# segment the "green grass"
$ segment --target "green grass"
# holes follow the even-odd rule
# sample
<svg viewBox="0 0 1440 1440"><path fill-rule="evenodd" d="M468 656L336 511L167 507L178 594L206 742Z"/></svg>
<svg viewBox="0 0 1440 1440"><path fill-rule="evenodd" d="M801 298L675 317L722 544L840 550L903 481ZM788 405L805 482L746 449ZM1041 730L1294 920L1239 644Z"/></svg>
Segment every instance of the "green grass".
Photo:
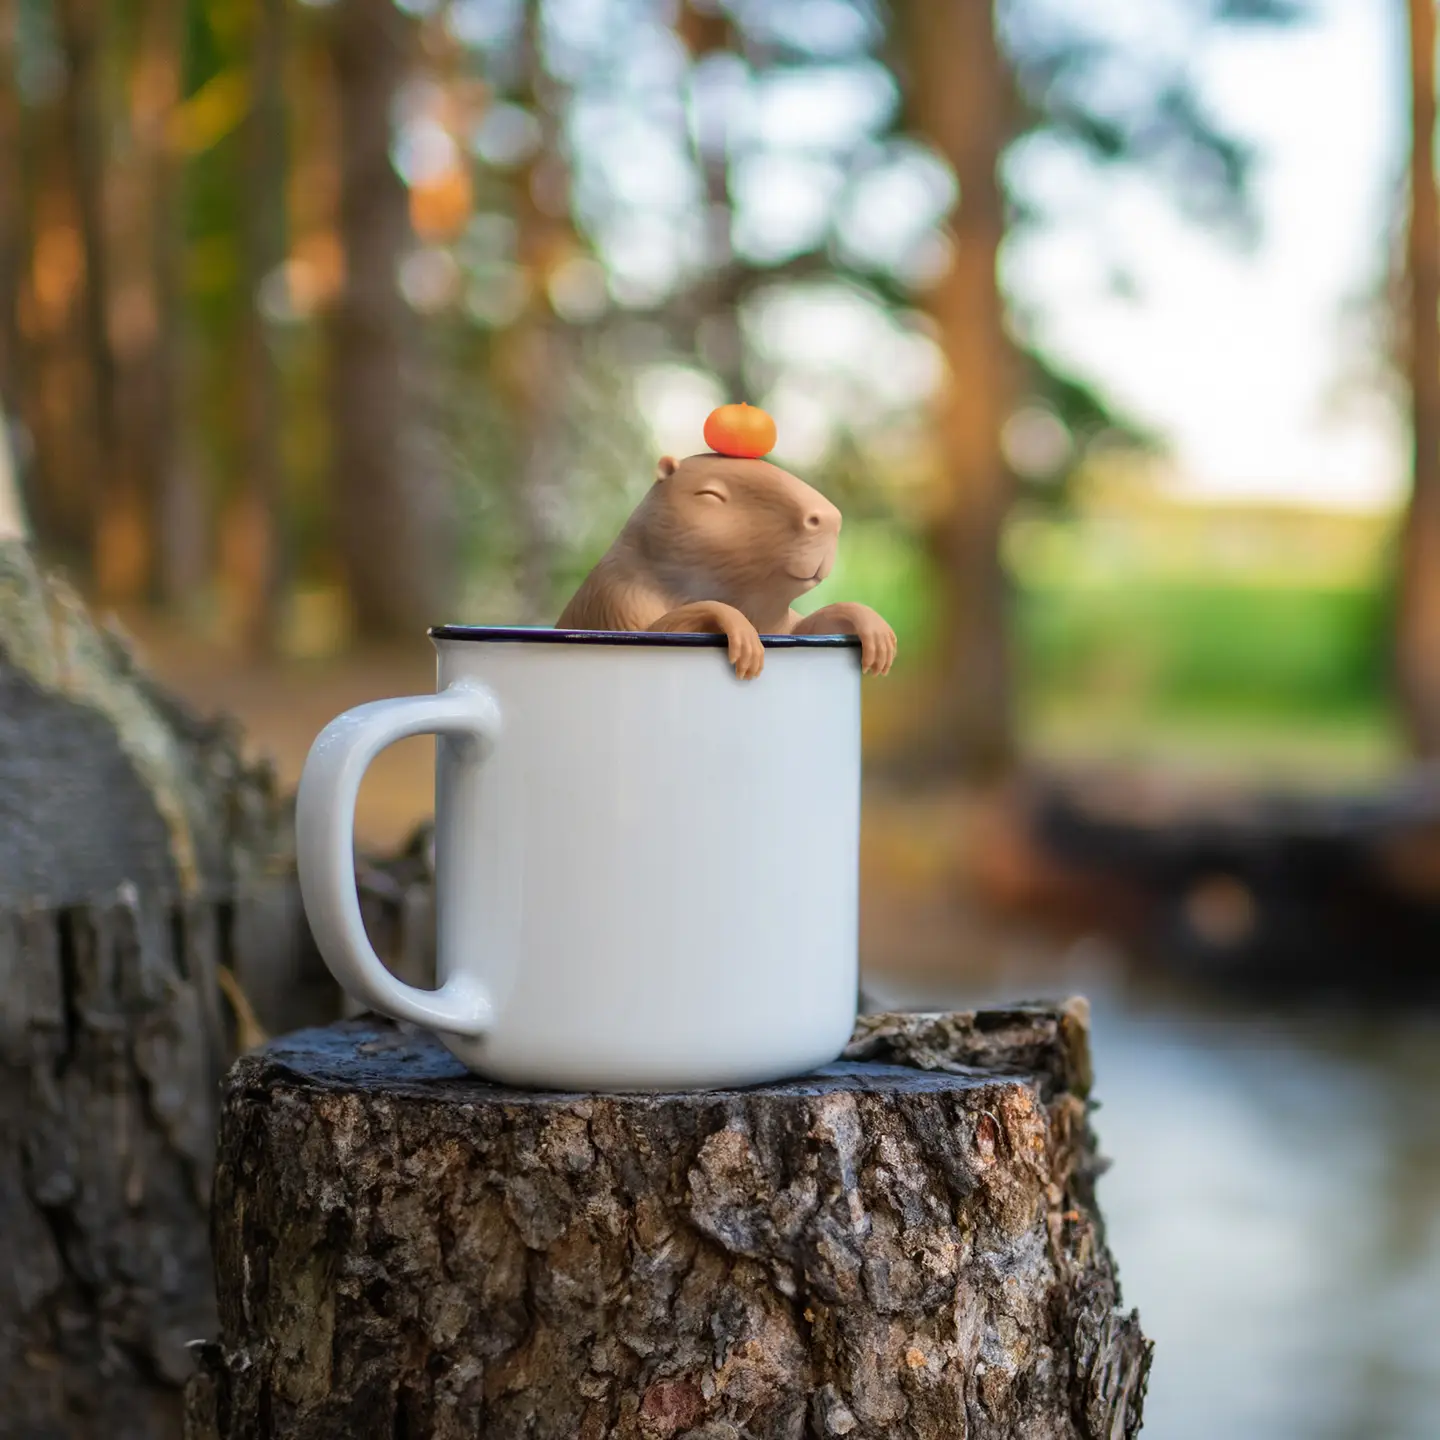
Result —
<svg viewBox="0 0 1440 1440"><path fill-rule="evenodd" d="M1018 595L1019 644L1042 692L1130 692L1163 709L1228 707L1299 714L1372 707L1383 691L1386 640L1382 599L1377 591L1359 587L1138 579L1118 585L1026 587Z"/></svg>
<svg viewBox="0 0 1440 1440"><path fill-rule="evenodd" d="M1397 764L1401 749L1388 701L1385 596L1378 585L1284 581L1284 577L1196 579L1193 575L1170 576L1148 573L1100 581L1080 576L1017 584L1015 616L1024 740L1038 754L1059 758L1129 758L1223 768L1278 779L1333 784L1380 774ZM846 527L840 566L813 603L842 598L864 601L885 614L900 635L903 662L917 664L936 616L923 557L913 542L895 529L872 524Z"/></svg>
<svg viewBox="0 0 1440 1440"><path fill-rule="evenodd" d="M1391 775L1404 757L1402 743L1391 716L1384 708L1291 715L1274 710L1248 711L1240 706L1210 710L1146 706L1110 707L1087 698L1052 697L1024 706L1023 739L1027 752L1055 761L1125 761L1199 772L1217 772L1267 785L1347 788Z"/></svg>

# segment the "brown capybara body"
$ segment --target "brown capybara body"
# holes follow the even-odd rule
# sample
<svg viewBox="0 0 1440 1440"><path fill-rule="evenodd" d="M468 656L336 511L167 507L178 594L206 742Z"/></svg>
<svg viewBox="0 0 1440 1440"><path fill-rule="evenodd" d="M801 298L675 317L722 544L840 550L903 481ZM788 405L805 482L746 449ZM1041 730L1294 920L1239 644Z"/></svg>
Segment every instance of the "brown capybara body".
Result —
<svg viewBox="0 0 1440 1440"><path fill-rule="evenodd" d="M728 636L730 659L741 679L755 676L764 666L760 634L853 633L860 637L864 670L884 674L894 660L894 632L872 609L854 604L833 604L802 618L791 607L793 601L819 584L833 569L841 520L839 509L799 478L765 460L702 454L677 462L667 455L658 463L656 480L608 551L595 566L556 622L561 629L717 632Z"/></svg>

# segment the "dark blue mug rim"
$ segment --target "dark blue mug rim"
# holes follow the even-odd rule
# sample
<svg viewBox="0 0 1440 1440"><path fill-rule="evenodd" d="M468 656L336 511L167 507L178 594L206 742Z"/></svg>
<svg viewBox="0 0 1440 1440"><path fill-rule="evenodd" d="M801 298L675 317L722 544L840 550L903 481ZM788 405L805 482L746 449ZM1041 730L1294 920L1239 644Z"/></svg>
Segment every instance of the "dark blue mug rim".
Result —
<svg viewBox="0 0 1440 1440"><path fill-rule="evenodd" d="M516 627L443 624L431 627L428 633L432 639L477 642L642 646L667 646L683 648L718 648L729 644L724 634L577 630L548 627ZM858 636L846 634L788 635L760 635L762 645L768 649L834 648L859 646Z"/></svg>

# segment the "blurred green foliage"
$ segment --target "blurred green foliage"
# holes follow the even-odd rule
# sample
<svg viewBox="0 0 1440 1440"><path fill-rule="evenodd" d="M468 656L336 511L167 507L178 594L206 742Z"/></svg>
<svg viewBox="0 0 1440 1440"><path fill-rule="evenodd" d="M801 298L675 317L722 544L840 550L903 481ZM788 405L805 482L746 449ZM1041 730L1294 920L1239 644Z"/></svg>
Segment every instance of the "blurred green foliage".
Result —
<svg viewBox="0 0 1440 1440"><path fill-rule="evenodd" d="M1373 575L1339 579L1173 574L1115 574L1107 579L1076 572L1012 576L1024 737L1040 756L1062 754L1216 758L1266 774L1286 773L1320 780L1375 772L1396 761L1400 748L1389 699L1390 588L1378 562ZM838 570L810 603L841 592L875 606L890 618L901 641L900 672L922 665L934 635L933 585L924 551L901 527L879 521L846 526Z"/></svg>
<svg viewBox="0 0 1440 1440"><path fill-rule="evenodd" d="M1211 711L1232 707L1307 720L1317 708L1360 712L1380 705L1384 688L1384 603L1378 587L1157 580L1104 587L1031 584L1020 591L1018 612L1021 640L1037 695L1124 695L1151 707Z"/></svg>

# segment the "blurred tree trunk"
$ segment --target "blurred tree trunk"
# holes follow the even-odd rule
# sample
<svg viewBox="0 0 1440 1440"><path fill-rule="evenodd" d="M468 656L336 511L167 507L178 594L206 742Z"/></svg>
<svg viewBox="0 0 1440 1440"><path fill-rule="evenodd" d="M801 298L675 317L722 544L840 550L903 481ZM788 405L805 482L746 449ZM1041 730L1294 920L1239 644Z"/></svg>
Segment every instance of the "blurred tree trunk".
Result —
<svg viewBox="0 0 1440 1440"><path fill-rule="evenodd" d="M521 173L515 192L516 256L529 281L529 297L523 313L496 337L495 380L516 419L522 450L514 498L520 540L518 592L526 623L550 625L556 618L555 571L567 494L563 440L567 394L577 366L576 335L555 312L548 289L556 270L579 251L567 199L569 181L557 128L564 101L546 72L540 47L538 5L527 7L520 63L527 80L522 102L532 108L541 124L542 139L530 164Z"/></svg>
<svg viewBox="0 0 1440 1440"><path fill-rule="evenodd" d="M89 501L91 577L103 599L114 599L129 594L145 564L137 544L143 529L129 477L115 467L117 444L116 370L109 334L109 271L105 228L103 103L100 48L103 13L96 0L56 0L56 16L67 72L60 103L61 131L79 236L82 261L81 317L83 413L70 415L68 423L78 429L80 483Z"/></svg>
<svg viewBox="0 0 1440 1440"><path fill-rule="evenodd" d="M20 290L25 262L23 181L20 162L22 117L17 82L18 0L0 0L0 416L10 422L21 413L21 333L19 320Z"/></svg>
<svg viewBox="0 0 1440 1440"><path fill-rule="evenodd" d="M59 0L57 16L69 73L62 103L84 262L83 327L92 401L95 449L87 482L92 501L92 580L98 595L106 601L136 600L147 594L154 561L152 519L142 428L127 422L128 410L122 403L123 372L116 333L124 330L116 310L116 267L113 263L106 197L107 127L103 62L107 21L114 16L94 0Z"/></svg>
<svg viewBox="0 0 1440 1440"><path fill-rule="evenodd" d="M695 354L719 376L727 401L747 399L744 343L738 310L742 287L742 271L734 256L732 240L733 202L730 186L731 137L735 118L729 95L710 110L705 95L691 83L691 148L705 185L705 231L709 279L694 287L690 301L696 309L693 339ZM687 0L680 10L676 29L695 65L716 54L734 53L741 41L729 16L708 5Z"/></svg>
<svg viewBox="0 0 1440 1440"><path fill-rule="evenodd" d="M28 231L18 304L26 362L22 385L33 456L21 490L40 547L76 573L84 573L90 556L91 511L86 457L93 454L94 437L86 423L91 399L78 331L78 297L83 278L67 151L63 137L58 102L22 111L20 216Z"/></svg>
<svg viewBox="0 0 1440 1440"><path fill-rule="evenodd" d="M104 495L97 545L97 585L106 598L129 601L162 599L163 501L173 476L177 409L175 398L176 271L180 263L173 121L180 94L185 0L146 0L136 11L133 35L116 37L112 63L124 82L124 93L105 114L114 155L107 166L106 311L113 418L113 447L102 456L95 483Z"/></svg>
<svg viewBox="0 0 1440 1440"><path fill-rule="evenodd" d="M305 105L290 105L287 117L286 253L297 262L286 291L299 313L321 322L338 298L343 285L343 250L339 233L339 135L338 100L329 35L330 16L322 8L288 8L285 88L287 95L306 95ZM330 499L330 447L327 409L329 325L319 322L288 334L284 396L289 428L285 456L286 504L286 560L290 588L333 591L342 574Z"/></svg>
<svg viewBox="0 0 1440 1440"><path fill-rule="evenodd" d="M179 396L183 345L182 273L185 258L181 196L181 162L172 127L182 95L186 0L148 0L141 42L142 85L137 85L135 133L147 190L148 229L141 263L153 304L154 326L142 363L143 383L139 447L149 508L151 567L148 589L151 600L175 604L188 598L204 575L196 553L204 546L202 527L187 522L195 502L194 486L187 488L181 468Z"/></svg>
<svg viewBox="0 0 1440 1440"><path fill-rule="evenodd" d="M330 39L340 119L340 227L345 269L343 289L330 318L332 498L343 566L358 631L366 636L413 635L417 627L436 622L451 594L450 518L417 424L420 357L415 322L398 287L399 268L411 241L406 190L390 162L393 105L409 69L413 25L391 0L338 0L333 9Z"/></svg>
<svg viewBox="0 0 1440 1440"><path fill-rule="evenodd" d="M1399 692L1404 717L1414 749L1424 757L1440 757L1440 207L1435 172L1436 80L1436 24L1434 0L1408 0L1412 94L1411 204L1407 259L1410 311L1408 358L1410 371L1414 448L1413 488L1404 528L1397 644Z"/></svg>
<svg viewBox="0 0 1440 1440"><path fill-rule="evenodd" d="M962 197L952 228L954 262L927 298L951 372L939 425L946 490L929 539L941 580L938 693L918 745L929 761L951 772L986 774L1005 768L1013 757L1013 701L1006 584L999 553L1001 528L1011 500L1012 480L1001 449L1001 430L1012 405L1018 365L1004 322L996 262L1007 219L997 166L1010 133L1012 102L1008 71L998 48L993 7L986 0L907 0L900 13L900 32L910 79L908 99L917 128L954 167Z"/></svg>
<svg viewBox="0 0 1440 1440"><path fill-rule="evenodd" d="M272 649L278 637L280 610L288 572L283 551L283 474L281 452L281 410L277 369L261 301L263 283L285 260L286 129L284 99L285 0L253 0L249 13L251 98L242 138L245 203L243 208L241 330L241 487L223 521L227 539L222 549L235 632L246 649L260 654Z"/></svg>

